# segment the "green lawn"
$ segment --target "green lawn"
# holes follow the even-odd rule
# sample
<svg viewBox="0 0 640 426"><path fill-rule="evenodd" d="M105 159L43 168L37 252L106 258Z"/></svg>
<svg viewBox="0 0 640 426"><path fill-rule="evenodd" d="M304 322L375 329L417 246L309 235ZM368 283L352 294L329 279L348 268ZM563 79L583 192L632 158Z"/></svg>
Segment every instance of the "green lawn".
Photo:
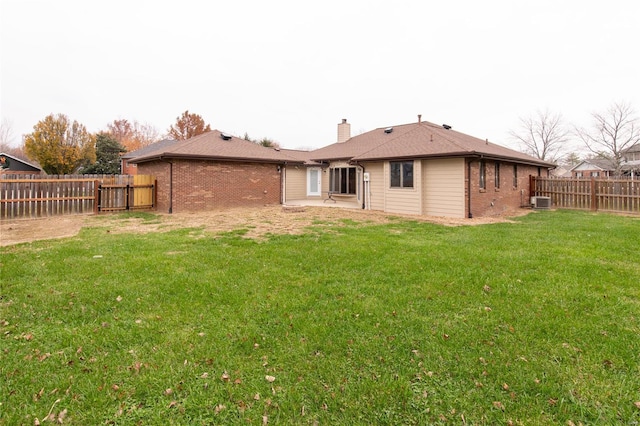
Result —
<svg viewBox="0 0 640 426"><path fill-rule="evenodd" d="M100 228L84 229L78 237L2 248L0 252L0 425L34 425L47 419L69 424L423 424L638 424L640 417L640 218L559 211L534 213L507 223L468 227L450 227L398 219L387 225L359 225L349 221L344 227L312 227L303 236L277 235L262 241L243 239L243 230L216 236L194 229L139 235L113 235Z"/></svg>

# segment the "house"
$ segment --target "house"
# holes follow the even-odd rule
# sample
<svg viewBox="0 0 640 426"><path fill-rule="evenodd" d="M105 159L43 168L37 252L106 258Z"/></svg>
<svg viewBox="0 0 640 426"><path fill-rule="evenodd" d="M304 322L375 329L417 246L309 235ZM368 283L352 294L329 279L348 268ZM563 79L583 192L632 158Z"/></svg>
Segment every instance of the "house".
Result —
<svg viewBox="0 0 640 426"><path fill-rule="evenodd" d="M605 158L595 158L582 161L571 169L571 177L578 178L616 178L616 165L613 160ZM635 145L625 151L620 165L621 171L621 178L626 179L637 179L640 174L640 145Z"/></svg>
<svg viewBox="0 0 640 426"><path fill-rule="evenodd" d="M143 154L127 160L137 166L137 173L155 175L158 183L157 192L157 210L171 213L178 212L207 210L246 206L259 206L284 203L282 197L284 184L283 171L289 165L304 166L304 160L289 155L281 150L266 147L214 130L183 141L162 141L138 151Z"/></svg>
<svg viewBox="0 0 640 426"><path fill-rule="evenodd" d="M591 159L583 160L571 169L571 177L576 178L588 178L592 177L601 178L608 178L614 176L615 166L614 161L604 158L595 158Z"/></svg>
<svg viewBox="0 0 640 426"><path fill-rule="evenodd" d="M338 142L313 151L280 150L264 147L215 130L184 141L151 145L141 154L127 161L137 165L138 173L156 175L158 182L158 207L160 211L172 212L270 204L338 203L342 206L395 213L466 218L501 214L529 204L529 175L547 176L554 165L502 146L455 131L449 125L438 125L423 121L418 115L418 122L396 126L380 128L352 137L347 119L338 123Z"/></svg>
<svg viewBox="0 0 640 426"><path fill-rule="evenodd" d="M335 200L373 210L395 213L465 218L502 214L529 204L529 176L547 176L554 165L508 148L455 131L448 125L438 125L424 121L419 117L415 123L380 128L352 137L350 133L350 124L344 119L338 126L338 141L332 145L310 152L305 163L306 170L293 173L287 168L285 202L302 200L323 199L329 202ZM306 186L300 185L305 180Z"/></svg>
<svg viewBox="0 0 640 426"><path fill-rule="evenodd" d="M637 143L624 151L624 159L627 163L628 162L640 161L640 143Z"/></svg>
<svg viewBox="0 0 640 426"><path fill-rule="evenodd" d="M6 153L0 151L0 174L42 174L44 173L41 167L28 161Z"/></svg>

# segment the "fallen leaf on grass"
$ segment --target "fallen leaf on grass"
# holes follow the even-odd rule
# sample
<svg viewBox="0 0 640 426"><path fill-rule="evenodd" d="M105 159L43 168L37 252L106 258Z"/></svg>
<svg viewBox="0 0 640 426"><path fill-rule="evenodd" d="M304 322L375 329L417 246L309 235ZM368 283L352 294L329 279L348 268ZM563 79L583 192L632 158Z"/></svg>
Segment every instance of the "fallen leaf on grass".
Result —
<svg viewBox="0 0 640 426"><path fill-rule="evenodd" d="M635 401L637 402L634 402L635 407L639 409L640 409L640 401Z"/></svg>
<svg viewBox="0 0 640 426"><path fill-rule="evenodd" d="M172 400L168 407L168 408L172 408L175 407L178 403L178 402L174 400L173 402Z"/></svg>
<svg viewBox="0 0 640 426"><path fill-rule="evenodd" d="M506 410L505 409L504 405L499 401L494 401L493 404L494 407L501 410L502 411Z"/></svg>
<svg viewBox="0 0 640 426"><path fill-rule="evenodd" d="M231 379L230 378L229 374L225 371L221 376L221 380L225 382L227 382Z"/></svg>
<svg viewBox="0 0 640 426"><path fill-rule="evenodd" d="M265 378L269 383L273 383L276 379L274 376L266 375Z"/></svg>
<svg viewBox="0 0 640 426"><path fill-rule="evenodd" d="M34 395L33 399L35 400L33 401L38 401L43 396L44 392L44 388L42 388L38 393Z"/></svg>

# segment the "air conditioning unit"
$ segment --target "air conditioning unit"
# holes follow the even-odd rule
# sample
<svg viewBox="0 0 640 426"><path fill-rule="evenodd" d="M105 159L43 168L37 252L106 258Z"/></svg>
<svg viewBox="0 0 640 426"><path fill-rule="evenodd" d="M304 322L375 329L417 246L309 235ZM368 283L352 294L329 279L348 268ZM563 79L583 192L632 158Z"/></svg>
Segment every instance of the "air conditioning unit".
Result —
<svg viewBox="0 0 640 426"><path fill-rule="evenodd" d="M537 196L535 197L531 197L531 206L535 209L550 209L551 207L551 197Z"/></svg>

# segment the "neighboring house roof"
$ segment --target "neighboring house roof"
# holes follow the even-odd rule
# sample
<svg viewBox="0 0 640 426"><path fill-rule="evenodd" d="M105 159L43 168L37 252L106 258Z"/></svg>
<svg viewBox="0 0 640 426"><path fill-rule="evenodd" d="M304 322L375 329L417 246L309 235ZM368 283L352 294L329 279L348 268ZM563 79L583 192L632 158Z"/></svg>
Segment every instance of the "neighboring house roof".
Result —
<svg viewBox="0 0 640 426"><path fill-rule="evenodd" d="M632 145L630 148L629 148L624 151L624 153L627 153L640 152L640 143Z"/></svg>
<svg viewBox="0 0 640 426"><path fill-rule="evenodd" d="M0 162L4 163L4 165L0 165L0 169L7 171L37 171L41 173L42 169L37 163L26 160L13 155L2 152L0 152ZM6 166L7 162L10 163ZM1 159L4 158L4 161Z"/></svg>
<svg viewBox="0 0 640 426"><path fill-rule="evenodd" d="M552 175L558 177L571 177L571 171L564 166L560 166L551 171Z"/></svg>
<svg viewBox="0 0 640 426"><path fill-rule="evenodd" d="M592 159L584 160L579 163L571 169L571 171L586 170L593 170L610 171L615 169L615 165L613 161L608 159L599 158L597 159Z"/></svg>
<svg viewBox="0 0 640 426"><path fill-rule="evenodd" d="M349 159L353 161L368 161L393 159L459 157L480 157L510 160L520 163L553 168L554 164L540 160L526 154L455 131L448 126L441 126L423 121L414 123L391 127L376 129L351 138L342 143L336 143L312 152L311 159L318 161L326 161L344 159Z"/></svg>
<svg viewBox="0 0 640 426"><path fill-rule="evenodd" d="M192 159L214 159L232 161L252 161L276 163L303 163L304 161L288 154L283 150L265 147L246 140L232 136L217 130L213 130L186 140L166 142L162 141L145 148L150 148L141 155L135 157L129 162L139 163L163 159L177 158Z"/></svg>
<svg viewBox="0 0 640 426"><path fill-rule="evenodd" d="M599 158L597 159L592 159L584 160L571 169L571 171L589 171L594 170L614 172L616 168L613 160ZM626 161L621 163L620 167L622 171L632 171L640 169L640 160L636 160L632 161Z"/></svg>

